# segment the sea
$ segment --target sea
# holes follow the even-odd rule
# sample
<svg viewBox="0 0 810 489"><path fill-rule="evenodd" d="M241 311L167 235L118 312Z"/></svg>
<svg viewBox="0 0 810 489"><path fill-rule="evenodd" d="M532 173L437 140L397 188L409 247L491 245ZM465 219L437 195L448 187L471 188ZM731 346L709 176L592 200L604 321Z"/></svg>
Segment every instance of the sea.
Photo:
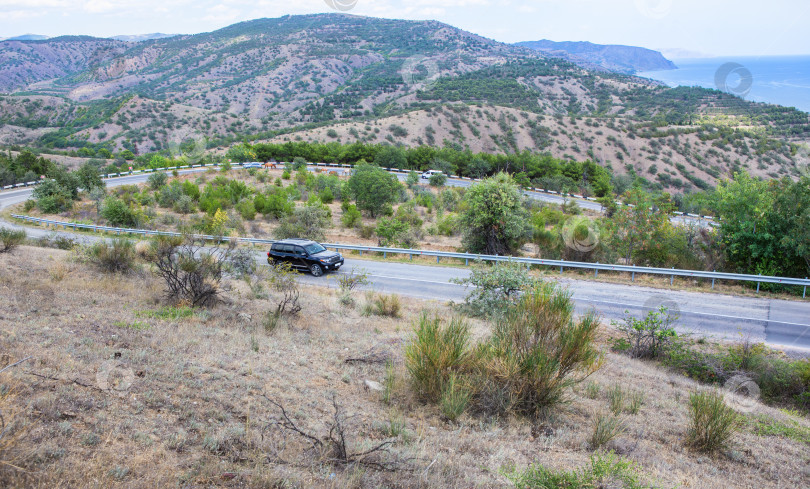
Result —
<svg viewBox="0 0 810 489"><path fill-rule="evenodd" d="M674 70L639 72L638 76L661 81L672 87L679 86L696 86L719 89L738 95L750 101L765 102L794 108L810 113L810 55L799 56L733 57L725 58L673 59L678 68Z"/></svg>

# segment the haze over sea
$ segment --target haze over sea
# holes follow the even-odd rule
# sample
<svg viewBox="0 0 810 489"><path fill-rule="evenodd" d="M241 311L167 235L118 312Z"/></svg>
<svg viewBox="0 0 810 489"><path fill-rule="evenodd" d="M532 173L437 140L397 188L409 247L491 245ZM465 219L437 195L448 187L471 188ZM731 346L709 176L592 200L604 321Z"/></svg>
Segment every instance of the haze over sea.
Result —
<svg viewBox="0 0 810 489"><path fill-rule="evenodd" d="M670 86L699 86L707 88L718 88L715 80L718 69L726 63L738 63L751 73L752 84L749 92L743 97L747 100L771 103L791 107L810 112L810 55L802 56L707 58L697 59L672 59L679 69L674 70L645 72L637 73L640 76L661 81ZM735 90L740 84L739 75L732 73L727 80L728 92L743 96Z"/></svg>

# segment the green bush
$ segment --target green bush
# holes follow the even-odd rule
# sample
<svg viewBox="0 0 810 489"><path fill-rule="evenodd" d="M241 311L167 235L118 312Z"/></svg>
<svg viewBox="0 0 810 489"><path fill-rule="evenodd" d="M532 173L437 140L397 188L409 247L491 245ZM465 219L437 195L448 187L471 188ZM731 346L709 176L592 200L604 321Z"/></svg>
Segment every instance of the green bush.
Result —
<svg viewBox="0 0 810 489"><path fill-rule="evenodd" d="M415 326L414 336L405 348L405 364L414 389L421 398L433 402L439 401L454 373L467 370L469 366L471 333L468 324L460 318L454 318L448 323L439 317L431 317L424 311Z"/></svg>
<svg viewBox="0 0 810 489"><path fill-rule="evenodd" d="M101 216L109 222L112 226L116 226L132 228L138 227L138 215L123 201L115 197L107 197L101 207Z"/></svg>
<svg viewBox="0 0 810 489"><path fill-rule="evenodd" d="M0 253L4 253L9 252L24 242L26 238L26 234L25 230L16 230L4 227L0 228Z"/></svg>
<svg viewBox="0 0 810 489"><path fill-rule="evenodd" d="M173 207L173 211L183 214L189 214L195 212L196 208L196 205L194 201L190 196L186 195L182 195L175 203Z"/></svg>
<svg viewBox="0 0 810 489"><path fill-rule="evenodd" d="M154 172L149 175L147 179L147 183L150 188L157 191L166 185L168 180L168 175L164 172Z"/></svg>
<svg viewBox="0 0 810 489"><path fill-rule="evenodd" d="M100 241L88 247L84 254L87 260L102 270L109 273L128 273L134 269L137 261L137 255L134 244L130 240L117 238L110 241Z"/></svg>
<svg viewBox="0 0 810 489"><path fill-rule="evenodd" d="M103 202L101 215L105 219L113 226L137 228L139 220L137 215L130 206L120 199L113 197L107 197Z"/></svg>
<svg viewBox="0 0 810 489"><path fill-rule="evenodd" d="M285 216L280 219L280 223L275 232L275 237L279 239L296 238L302 238L320 241L324 240L324 232L331 224L326 212L323 208L308 206L295 208L291 215Z"/></svg>
<svg viewBox="0 0 810 489"><path fill-rule="evenodd" d="M74 197L72 191L54 180L46 180L41 183L33 190L32 195L40 212L47 214L54 214L66 211L72 208Z"/></svg>
<svg viewBox="0 0 810 489"><path fill-rule="evenodd" d="M499 262L493 265L487 265L482 262L476 262L472 269L470 276L464 279L454 279L454 283L473 286L465 299L463 310L471 315L478 317L493 317L504 313L508 307L516 301L520 293L533 287L537 283L529 274L527 269L520 264L512 262Z"/></svg>
<svg viewBox="0 0 810 489"><path fill-rule="evenodd" d="M515 472L506 475L517 489L592 489L601 488L630 489L640 489L651 487L645 480L633 462L623 459L612 453L596 454L591 457L590 465L577 471L554 471L538 465L533 465L522 472Z"/></svg>
<svg viewBox="0 0 810 489"><path fill-rule="evenodd" d="M467 409L471 396L471 389L458 379L456 373L451 373L447 382L443 390L439 404L442 415L450 421L455 421Z"/></svg>
<svg viewBox="0 0 810 489"><path fill-rule="evenodd" d="M632 357L641 358L660 358L671 344L673 339L678 337L672 325L678 320L678 315L670 314L665 306L661 306L658 310L650 311L645 318L640 320L630 315L626 310L623 323L612 321L613 325L617 327L625 336L623 343L617 343L617 349L624 350Z"/></svg>
<svg viewBox="0 0 810 489"><path fill-rule="evenodd" d="M348 228L356 227L357 225L362 223L362 216L360 212L354 204L350 204L341 217L341 221L344 226Z"/></svg>
<svg viewBox="0 0 810 489"><path fill-rule="evenodd" d="M728 446L735 433L739 430L741 423L740 417L731 407L727 406L722 395L715 391L710 392L695 392L689 395L689 425L687 431L687 445L699 451L708 452L713 452Z"/></svg>
<svg viewBox="0 0 810 489"><path fill-rule="evenodd" d="M166 208L172 208L184 195L184 187L174 182L170 185L165 185L161 187L157 197L157 201L160 206Z"/></svg>
<svg viewBox="0 0 810 489"><path fill-rule="evenodd" d="M256 210L253 201L249 200L244 200L237 204L236 208L239 212L242 218L246 220L251 220L255 219L256 215Z"/></svg>
<svg viewBox="0 0 810 489"><path fill-rule="evenodd" d="M444 173L436 173L431 175L428 181L430 186L435 187L441 187L445 186L448 178Z"/></svg>
<svg viewBox="0 0 810 489"><path fill-rule="evenodd" d="M321 202L326 205L331 204L334 200L334 196L331 188L327 187L318 194L318 196Z"/></svg>

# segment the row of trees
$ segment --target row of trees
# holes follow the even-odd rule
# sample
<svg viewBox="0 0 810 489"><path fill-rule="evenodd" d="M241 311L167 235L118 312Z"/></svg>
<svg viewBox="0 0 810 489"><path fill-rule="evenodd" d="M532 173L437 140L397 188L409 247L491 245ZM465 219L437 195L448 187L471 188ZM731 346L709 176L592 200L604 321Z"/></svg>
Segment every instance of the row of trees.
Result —
<svg viewBox="0 0 810 489"><path fill-rule="evenodd" d="M535 184L542 186L550 185L555 190L567 190L603 196L611 192L611 172L591 161L580 162L558 159L546 154L533 153L527 150L519 153L507 154L474 153L468 150L460 150L448 147L440 148L421 146L410 148L380 144L367 144L359 142L346 145L338 143L287 142L278 144L272 143L242 144L231 147L226 156L235 162L256 161L291 161L297 157L312 162L355 164L360 161L372 162L380 167L424 171L430 169L439 170L449 175L457 175L474 178L483 178L501 172L512 174L523 185Z"/></svg>

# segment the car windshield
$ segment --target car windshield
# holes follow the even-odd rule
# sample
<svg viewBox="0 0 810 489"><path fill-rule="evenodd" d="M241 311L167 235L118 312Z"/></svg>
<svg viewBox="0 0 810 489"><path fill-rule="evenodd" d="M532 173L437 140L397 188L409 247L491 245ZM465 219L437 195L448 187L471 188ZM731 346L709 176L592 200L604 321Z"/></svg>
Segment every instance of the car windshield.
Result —
<svg viewBox="0 0 810 489"><path fill-rule="evenodd" d="M316 254L322 252L326 250L322 245L315 243L305 247L306 250L308 254Z"/></svg>

